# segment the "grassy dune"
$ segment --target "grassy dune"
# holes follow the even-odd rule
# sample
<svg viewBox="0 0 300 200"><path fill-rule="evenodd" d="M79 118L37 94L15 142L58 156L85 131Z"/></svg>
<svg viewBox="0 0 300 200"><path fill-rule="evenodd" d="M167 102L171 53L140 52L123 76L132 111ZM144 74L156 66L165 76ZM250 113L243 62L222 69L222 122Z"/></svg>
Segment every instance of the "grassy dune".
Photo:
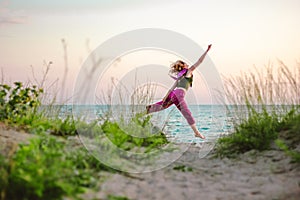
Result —
<svg viewBox="0 0 300 200"><path fill-rule="evenodd" d="M224 156L231 157L237 154L246 152L253 149L262 151L272 148L275 144L293 158L296 162L300 162L300 156L299 151L295 151L296 146L300 141L300 64L292 72L282 61L278 61L278 66L269 65L262 69L254 68L253 70L234 77L224 78L225 96L228 99L227 106L228 115L231 116L234 124L234 132L227 136L219 139L216 152L220 156Z"/></svg>

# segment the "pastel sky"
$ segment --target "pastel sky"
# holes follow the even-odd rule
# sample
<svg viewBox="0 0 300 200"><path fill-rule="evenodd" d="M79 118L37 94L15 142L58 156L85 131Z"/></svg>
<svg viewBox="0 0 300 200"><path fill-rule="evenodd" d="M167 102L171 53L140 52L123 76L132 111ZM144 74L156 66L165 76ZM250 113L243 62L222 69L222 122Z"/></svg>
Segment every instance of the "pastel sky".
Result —
<svg viewBox="0 0 300 200"><path fill-rule="evenodd" d="M100 0L54 0L50 1L42 0L0 0L0 66L3 72L5 81L23 81L32 80L32 66L38 79L45 69L44 62L53 61L48 77L49 81L61 78L64 71L64 52L61 40L65 39L68 51L68 91L72 87L82 64L92 50L105 41L118 34L140 28L159 28L171 30L182 34L193 40L204 48L212 42L213 46L209 56L221 74L230 75L245 71L255 66L262 67L270 62L276 64L278 58L290 66L294 66L300 57L300 0L229 0L225 1L219 0L153 0L149 1L137 0L114 0L110 1Z"/></svg>

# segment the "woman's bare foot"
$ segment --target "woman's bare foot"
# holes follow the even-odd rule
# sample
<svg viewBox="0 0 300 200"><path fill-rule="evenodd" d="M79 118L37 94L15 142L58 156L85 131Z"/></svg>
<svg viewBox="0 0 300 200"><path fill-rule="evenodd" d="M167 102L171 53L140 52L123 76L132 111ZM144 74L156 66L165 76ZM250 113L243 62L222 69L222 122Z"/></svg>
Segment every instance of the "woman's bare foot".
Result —
<svg viewBox="0 0 300 200"><path fill-rule="evenodd" d="M198 130L196 126L196 124L192 124L194 125L191 125L191 127L193 130L195 134L195 137L198 137L202 139L205 139L205 136L201 134Z"/></svg>
<svg viewBox="0 0 300 200"><path fill-rule="evenodd" d="M200 139L205 139L205 136L203 135L199 132L197 132L197 134L196 132L194 136L197 137L202 138Z"/></svg>

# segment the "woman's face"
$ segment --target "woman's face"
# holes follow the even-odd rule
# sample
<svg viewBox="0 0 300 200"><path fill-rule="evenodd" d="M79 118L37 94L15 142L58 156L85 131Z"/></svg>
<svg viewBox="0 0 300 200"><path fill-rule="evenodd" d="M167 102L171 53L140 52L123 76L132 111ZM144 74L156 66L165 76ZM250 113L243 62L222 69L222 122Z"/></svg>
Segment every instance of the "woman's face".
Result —
<svg viewBox="0 0 300 200"><path fill-rule="evenodd" d="M188 66L185 62L183 68L186 69L188 69Z"/></svg>

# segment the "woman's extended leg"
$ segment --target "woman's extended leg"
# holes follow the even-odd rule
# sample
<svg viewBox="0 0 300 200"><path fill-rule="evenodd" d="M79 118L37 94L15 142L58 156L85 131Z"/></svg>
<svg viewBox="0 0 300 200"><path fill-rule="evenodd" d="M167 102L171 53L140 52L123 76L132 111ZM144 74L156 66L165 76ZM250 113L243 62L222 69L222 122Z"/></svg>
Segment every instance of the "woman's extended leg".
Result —
<svg viewBox="0 0 300 200"><path fill-rule="evenodd" d="M175 103L176 106L180 111L187 121L189 125L191 125L195 124L195 121L192 115L191 116L191 112L188 107L184 99L181 99L179 103L177 104Z"/></svg>
<svg viewBox="0 0 300 200"><path fill-rule="evenodd" d="M181 112L183 116L184 116L188 123L191 127L194 132L195 136L195 137L199 137L203 139L205 139L205 136L201 134L198 130L196 126L195 121L184 99L184 94L179 93L175 96L177 96L177 101L174 102L176 106Z"/></svg>
<svg viewBox="0 0 300 200"><path fill-rule="evenodd" d="M187 105L184 99L179 103L179 105L177 107L181 112L186 119L188 123L191 127L194 132L195 136L195 137L199 137L203 139L205 139L205 136L200 133L197 128L196 125L195 121L188 107L187 106Z"/></svg>

